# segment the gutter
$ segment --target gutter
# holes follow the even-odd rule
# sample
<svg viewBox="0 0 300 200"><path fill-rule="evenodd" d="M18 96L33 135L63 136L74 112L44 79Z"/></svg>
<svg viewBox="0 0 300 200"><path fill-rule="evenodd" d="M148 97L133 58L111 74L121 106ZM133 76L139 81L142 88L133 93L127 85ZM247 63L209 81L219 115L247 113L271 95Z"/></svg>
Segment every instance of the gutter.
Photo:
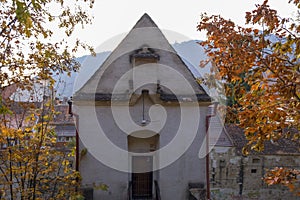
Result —
<svg viewBox="0 0 300 200"><path fill-rule="evenodd" d="M215 102L213 103L214 105L212 114L206 116L206 194L207 200L209 200L211 199L210 188L210 181L209 170L210 172L209 165L210 160L209 155L209 131L208 133L210 118L216 116L216 111L218 104L218 102Z"/></svg>
<svg viewBox="0 0 300 200"><path fill-rule="evenodd" d="M76 144L75 159L76 163L75 164L75 170L78 171L79 171L79 115L73 113L73 115L75 118L76 138Z"/></svg>
<svg viewBox="0 0 300 200"><path fill-rule="evenodd" d="M67 102L69 106L69 110L68 111L71 117L73 116L75 117L75 121L76 137L76 144L75 161L76 161L75 166L75 170L78 171L79 171L79 127L78 129L79 123L79 115L74 113L73 114L72 107L73 102L72 100L72 96L68 102Z"/></svg>

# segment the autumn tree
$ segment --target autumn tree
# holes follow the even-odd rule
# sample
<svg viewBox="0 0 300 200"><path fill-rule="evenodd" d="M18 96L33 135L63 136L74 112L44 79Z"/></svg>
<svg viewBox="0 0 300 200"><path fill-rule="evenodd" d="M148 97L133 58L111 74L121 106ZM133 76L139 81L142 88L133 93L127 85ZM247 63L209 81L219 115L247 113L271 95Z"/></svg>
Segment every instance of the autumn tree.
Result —
<svg viewBox="0 0 300 200"><path fill-rule="evenodd" d="M224 84L227 97L230 97L230 106L228 106L228 113L227 120L235 123L244 129L248 143L244 148L244 154L248 154L250 150L263 151L265 141L270 140L275 141L281 138L289 138L299 143L300 95L300 38L299 9L296 17L292 18L284 18L279 16L276 10L272 9L266 0L260 5L256 5L256 9L251 12L246 12L246 27L236 25L233 21L224 19L220 16L203 14L198 25L198 31L207 31L207 40L200 43L206 50L209 60L213 65L212 70L216 81L220 81ZM299 194L300 189L297 178L299 171L295 169L276 168L267 173L266 180L268 184L273 184L280 183L286 185ZM290 3L300 9L300 0L290 0L286 3Z"/></svg>
<svg viewBox="0 0 300 200"><path fill-rule="evenodd" d="M78 70L79 64L75 59L75 53L82 48L94 53L92 47L78 40L70 44L73 32L77 26L83 26L92 22L88 12L93 6L94 0L76 0L72 1L56 0L0 0L0 90L1 94L0 109L0 141L2 149L0 151L0 198L9 199L67 199L76 196L76 186L80 176L67 165L70 160L67 152L52 148L56 138L51 122L56 113L53 108L54 88L55 82L53 78L53 74L68 73ZM40 86L41 92L36 94L36 86ZM11 95L20 94L18 100ZM54 37L58 31L60 37Z"/></svg>
<svg viewBox="0 0 300 200"><path fill-rule="evenodd" d="M54 108L49 102L44 104L42 108L30 108L27 106L26 116L23 120L23 125L17 129L12 123L17 117L20 121L26 106L22 106L22 111L12 117L12 113L6 115L2 120L7 120L6 123L1 124L1 128L0 143L1 147L0 154L0 192L1 199L74 199L81 197L76 188L79 186L78 178L80 180L79 172L75 171L71 164L75 161L70 150L66 148L57 149L56 145L57 139L54 129L51 125L52 118L57 113L49 110ZM17 112L14 110L11 112Z"/></svg>

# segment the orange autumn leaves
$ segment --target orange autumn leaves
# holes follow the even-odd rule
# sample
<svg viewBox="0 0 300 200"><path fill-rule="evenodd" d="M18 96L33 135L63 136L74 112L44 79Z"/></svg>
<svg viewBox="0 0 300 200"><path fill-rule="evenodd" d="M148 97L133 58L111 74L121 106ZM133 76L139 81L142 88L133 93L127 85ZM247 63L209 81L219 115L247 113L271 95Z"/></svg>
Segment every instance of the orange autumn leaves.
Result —
<svg viewBox="0 0 300 200"><path fill-rule="evenodd" d="M264 141L276 141L281 138L287 138L299 142L298 136L300 127L300 54L300 26L298 16L294 19L283 18L278 15L277 11L269 7L267 0L260 5L256 5L256 9L246 13L246 27L242 27L237 25L233 22L216 15L210 16L203 14L197 28L200 31L206 31L207 35L207 40L200 43L206 50L209 60L202 63L212 62L212 72L215 76L216 81L221 81L225 83L225 90L227 98L231 100L228 109L227 121L234 122L244 129L245 135L248 140L248 144L244 148L244 154L248 154L251 150L260 151L264 151ZM296 0L288 2L300 8L300 2ZM298 133L290 135L288 130L292 128L298 130ZM271 173L271 175L276 175L276 173Z"/></svg>
<svg viewBox="0 0 300 200"><path fill-rule="evenodd" d="M284 167L277 167L273 169L268 171L265 180L265 182L270 185L278 184L282 184L286 186L293 192L300 196L300 187L299 182L297 178L300 174L299 170L283 168Z"/></svg>

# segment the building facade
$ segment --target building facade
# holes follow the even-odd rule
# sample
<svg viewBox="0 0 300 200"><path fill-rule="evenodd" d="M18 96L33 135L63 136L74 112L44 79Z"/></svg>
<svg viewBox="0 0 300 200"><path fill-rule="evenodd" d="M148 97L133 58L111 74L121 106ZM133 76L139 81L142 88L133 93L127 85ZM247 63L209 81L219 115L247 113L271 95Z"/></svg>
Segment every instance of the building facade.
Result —
<svg viewBox="0 0 300 200"><path fill-rule="evenodd" d="M80 159L79 168L82 178L82 187L86 188L86 195L90 199L166 199L179 200L200 198L203 194L206 177L206 164L205 157L199 155L199 149L205 149L204 137L206 132L206 118L208 107L211 103L210 98L197 82L189 69L171 46L161 31L149 16L145 14L89 80L74 94L74 114L77 118L77 123L80 141L78 151ZM97 186L107 184L108 190L96 190Z"/></svg>

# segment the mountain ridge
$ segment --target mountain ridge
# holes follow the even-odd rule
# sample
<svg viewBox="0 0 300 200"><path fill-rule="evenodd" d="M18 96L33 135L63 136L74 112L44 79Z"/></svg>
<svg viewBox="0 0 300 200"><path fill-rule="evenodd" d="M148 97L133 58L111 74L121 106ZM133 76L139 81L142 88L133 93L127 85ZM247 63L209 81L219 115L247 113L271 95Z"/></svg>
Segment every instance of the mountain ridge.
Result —
<svg viewBox="0 0 300 200"><path fill-rule="evenodd" d="M95 72L99 68L109 55L110 55L111 51L98 52L95 57L87 55L76 58L76 59L81 65L79 72L71 72L71 75L69 76L65 73L60 74L53 77L56 82L55 88L56 92L56 97L59 98L71 97L76 91L84 85L87 81ZM209 73L209 66L200 69L199 65L201 60L205 60L207 58L203 48L198 44L199 40L190 40L179 43L175 42L172 46L181 58L188 68L191 71L195 78L199 78L204 77L205 73Z"/></svg>

